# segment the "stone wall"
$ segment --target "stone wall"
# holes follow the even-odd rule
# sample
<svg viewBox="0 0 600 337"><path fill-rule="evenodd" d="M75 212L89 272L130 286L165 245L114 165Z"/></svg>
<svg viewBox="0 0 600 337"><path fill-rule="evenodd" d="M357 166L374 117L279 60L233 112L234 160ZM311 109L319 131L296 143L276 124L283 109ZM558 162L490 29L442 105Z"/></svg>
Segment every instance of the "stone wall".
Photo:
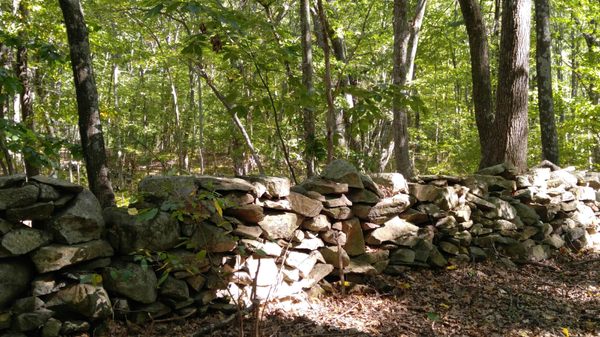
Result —
<svg viewBox="0 0 600 337"><path fill-rule="evenodd" d="M411 184L395 173L364 175L342 160L331 163L319 176L292 187L287 179L272 177L223 178L204 176L150 176L140 182L138 200L127 208L107 208L102 213L94 195L78 186L44 177L36 177L27 182L23 176L0 177L0 330L30 335L55 336L86 330L109 317L127 318L138 323L171 315L190 317L210 310L236 310L236 302L249 306L252 302L289 296L318 287L321 282L337 280L340 273L353 280L379 273L398 274L412 267L440 268L459 263L494 258L540 261L550 257L558 248L578 250L594 245L597 237L600 175L568 169L536 168L526 175L516 176L502 164L467 177L422 176ZM32 228L23 224L23 220L32 220Z"/></svg>

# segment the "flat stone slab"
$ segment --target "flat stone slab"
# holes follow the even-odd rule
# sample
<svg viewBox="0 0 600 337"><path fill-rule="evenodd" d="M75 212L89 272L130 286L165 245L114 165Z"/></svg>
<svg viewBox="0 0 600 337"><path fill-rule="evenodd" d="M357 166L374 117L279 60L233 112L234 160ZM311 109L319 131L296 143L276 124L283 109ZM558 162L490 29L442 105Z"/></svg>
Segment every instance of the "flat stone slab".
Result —
<svg viewBox="0 0 600 337"><path fill-rule="evenodd" d="M68 192L77 193L81 192L84 188L80 185L74 184L67 181L62 180L46 176L41 175L37 175L30 178L30 179L40 183L52 186Z"/></svg>
<svg viewBox="0 0 600 337"><path fill-rule="evenodd" d="M59 270L67 266L101 257L108 257L113 255L113 249L108 242L101 240L95 240L79 244L71 245L64 245L54 244L40 248L31 254L31 258L35 266L39 273L43 273L51 271Z"/></svg>

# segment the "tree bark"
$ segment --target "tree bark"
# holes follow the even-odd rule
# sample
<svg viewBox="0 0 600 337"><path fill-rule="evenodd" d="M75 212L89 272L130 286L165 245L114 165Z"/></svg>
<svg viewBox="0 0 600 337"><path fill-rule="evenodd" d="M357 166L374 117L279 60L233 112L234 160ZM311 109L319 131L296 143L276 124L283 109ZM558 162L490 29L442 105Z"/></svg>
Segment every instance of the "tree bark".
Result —
<svg viewBox="0 0 600 337"><path fill-rule="evenodd" d="M527 169L528 99L529 55L530 29L531 0L515 0L513 1L504 1L502 16L499 66L498 71L498 83L496 105L496 114L495 129L497 133L491 139L492 143L491 152L482 159L489 165L504 163L512 164L518 172L523 172Z"/></svg>
<svg viewBox="0 0 600 337"><path fill-rule="evenodd" d="M536 47L536 63L539 113L541 132L542 154L542 159L550 161L559 166L559 155L558 138L555 120L553 100L551 62L551 38L549 16L550 18L550 5L549 0L535 0Z"/></svg>
<svg viewBox="0 0 600 337"><path fill-rule="evenodd" d="M79 0L59 0L65 23L69 43L71 62L74 78L77 100L80 134L83 152L87 170L88 182L90 189L99 200L103 207L114 205L114 194L110 180L106 157L106 153L98 105L98 95L93 73L87 27L84 20L83 13Z"/></svg>
<svg viewBox="0 0 600 337"><path fill-rule="evenodd" d="M479 135L480 151L480 168L491 166L487 156L491 153L491 134L494 130L494 113L492 109L492 98L491 81L489 59L489 53L486 28L477 0L459 0L460 5L469 39L469 45L471 61L471 69L473 88L473 100L476 122Z"/></svg>
<svg viewBox="0 0 600 337"><path fill-rule="evenodd" d="M314 94L313 74L312 53L312 38L310 24L310 9L308 0L300 0L301 37L302 53L302 83L307 94L308 102L311 102L312 95ZM304 160L306 167L306 174L308 178L315 174L315 150L316 144L314 111L312 104L304 106L303 111L303 118L304 140L305 144L304 149Z"/></svg>
<svg viewBox="0 0 600 337"><path fill-rule="evenodd" d="M393 69L392 80L394 87L394 95L392 107L393 115L393 129L395 158L396 170L401 173L406 177L412 177L413 173L412 166L409 156L409 148L408 119L406 109L402 104L402 97L405 93L402 87L406 84L407 76L408 45L410 34L407 18L408 0L394 0L394 22Z"/></svg>

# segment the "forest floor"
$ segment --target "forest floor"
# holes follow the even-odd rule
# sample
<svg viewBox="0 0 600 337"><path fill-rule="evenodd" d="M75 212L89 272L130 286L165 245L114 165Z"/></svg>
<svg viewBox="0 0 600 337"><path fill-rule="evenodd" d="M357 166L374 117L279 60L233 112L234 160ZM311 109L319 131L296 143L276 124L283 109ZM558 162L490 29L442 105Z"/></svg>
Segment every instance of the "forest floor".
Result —
<svg viewBox="0 0 600 337"><path fill-rule="evenodd" d="M266 305L259 330L261 337L319 337L334 336L355 337L440 336L600 336L600 254L583 254L576 256L564 251L550 261L515 266L510 262L499 260L455 266L443 270L414 269L397 276L379 276L368 279L365 284L350 286L347 295L343 296L335 290L315 299L296 298ZM139 326L113 322L110 327L112 336L192 336L202 328L225 319L233 314L213 314L198 318ZM243 320L245 334L239 334L239 320L233 320L224 327L209 332L204 336L225 337L255 337L252 317Z"/></svg>

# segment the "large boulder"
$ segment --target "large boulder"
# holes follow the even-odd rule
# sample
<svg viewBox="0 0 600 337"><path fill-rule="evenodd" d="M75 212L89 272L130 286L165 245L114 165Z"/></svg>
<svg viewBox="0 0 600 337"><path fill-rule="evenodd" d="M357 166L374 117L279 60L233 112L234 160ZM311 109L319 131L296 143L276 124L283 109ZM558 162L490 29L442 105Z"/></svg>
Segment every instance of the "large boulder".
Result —
<svg viewBox="0 0 600 337"><path fill-rule="evenodd" d="M0 176L0 188L2 189L19 185L26 181L26 175L24 174L14 174L16 175Z"/></svg>
<svg viewBox="0 0 600 337"><path fill-rule="evenodd" d="M48 225L48 227L53 234L56 241L61 243L74 244L99 239L103 234L105 227L101 205L90 190L83 190L71 203L68 207L58 213Z"/></svg>
<svg viewBox="0 0 600 337"><path fill-rule="evenodd" d="M0 260L0 309L5 308L11 304L11 302L17 298L29 288L29 283L33 276L32 269L29 262L18 257L17 259L6 259Z"/></svg>
<svg viewBox="0 0 600 337"><path fill-rule="evenodd" d="M82 316L93 321L98 321L112 317L113 313L111 302L107 293L103 287L82 283L67 287L52 295L46 303L46 307L67 316L74 315L77 317Z"/></svg>
<svg viewBox="0 0 600 337"><path fill-rule="evenodd" d="M351 164L344 160L339 159L331 162L324 170L321 175L323 178L337 182L346 184L350 187L362 189L364 188L360 174L356 168Z"/></svg>
<svg viewBox="0 0 600 337"><path fill-rule="evenodd" d="M290 238L303 221L303 217L299 216L294 213L276 213L275 212L266 214L263 220L258 223L263 230L268 239L286 239Z"/></svg>
<svg viewBox="0 0 600 337"><path fill-rule="evenodd" d="M96 240L72 245L64 245L54 244L42 247L33 252L30 256L35 265L38 272L43 273L51 271L59 270L67 266L73 265L85 261L87 261L101 257L108 257L113 255L114 251L110 244L103 240Z"/></svg>
<svg viewBox="0 0 600 337"><path fill-rule="evenodd" d="M122 208L111 207L104 210L103 214L107 224L109 235L109 239L115 250L122 254L128 254L134 252L139 249L146 249L154 251L164 251L172 248L180 243L180 227L179 222L166 212L158 212L154 218L150 219L144 219L138 216L130 215L126 209Z"/></svg>
<svg viewBox="0 0 600 337"><path fill-rule="evenodd" d="M141 303L150 304L157 300L157 286L158 280L152 268L144 268L139 264L121 261L115 261L112 265L106 268L103 273L104 286L110 292L123 296Z"/></svg>

